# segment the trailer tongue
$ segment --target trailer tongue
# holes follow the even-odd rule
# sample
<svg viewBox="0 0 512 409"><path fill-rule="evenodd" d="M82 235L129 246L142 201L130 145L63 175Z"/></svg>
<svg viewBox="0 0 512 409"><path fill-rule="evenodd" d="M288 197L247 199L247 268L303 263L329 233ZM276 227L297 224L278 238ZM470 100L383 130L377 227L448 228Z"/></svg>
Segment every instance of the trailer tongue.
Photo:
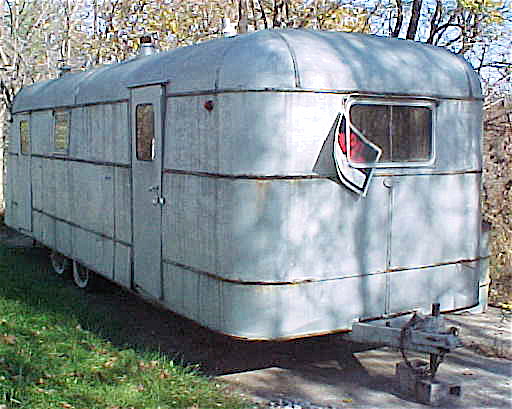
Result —
<svg viewBox="0 0 512 409"><path fill-rule="evenodd" d="M378 346L387 346L399 349L402 355L403 361L396 364L396 378L401 393L412 396L419 402L436 406L447 400L460 399L462 390L461 385L445 379L435 379L438 370L446 354L459 347L463 346L456 327L447 327L445 320L440 314L440 303L432 304L432 315L423 315L418 312L414 312L411 318L399 327L391 326L400 321L395 318L384 320L357 322L353 324L351 333L346 336L350 341ZM408 359L407 352L411 351L429 354L429 361L417 359Z"/></svg>

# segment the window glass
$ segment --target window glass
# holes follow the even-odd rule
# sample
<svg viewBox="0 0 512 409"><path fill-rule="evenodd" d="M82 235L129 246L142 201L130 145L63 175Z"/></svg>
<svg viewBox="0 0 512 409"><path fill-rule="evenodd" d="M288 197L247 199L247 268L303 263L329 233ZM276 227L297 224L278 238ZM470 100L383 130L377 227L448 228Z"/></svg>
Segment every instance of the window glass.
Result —
<svg viewBox="0 0 512 409"><path fill-rule="evenodd" d="M393 161L416 161L420 162L429 160L431 156L431 131L432 127L431 120L431 110L425 107L392 106L392 145Z"/></svg>
<svg viewBox="0 0 512 409"><path fill-rule="evenodd" d="M381 162L388 162L391 160L390 139L390 133L391 111L389 106L383 105L376 105L358 104L353 106L350 111L350 118L351 124L365 136L369 140L378 146L382 149Z"/></svg>
<svg viewBox="0 0 512 409"><path fill-rule="evenodd" d="M69 144L70 116L69 112L64 112L54 112L54 144L55 150L59 152L63 152L67 153L68 151Z"/></svg>
<svg viewBox="0 0 512 409"><path fill-rule="evenodd" d="M154 158L154 111L153 104L141 104L136 106L136 156L138 160L152 161Z"/></svg>
<svg viewBox="0 0 512 409"><path fill-rule="evenodd" d="M432 157L432 109L424 106L417 106L377 104L353 104L350 110L350 123L370 141L379 146L383 151L379 162L426 162Z"/></svg>
<svg viewBox="0 0 512 409"><path fill-rule="evenodd" d="M29 121L27 120L21 120L19 125L20 135L21 153L27 155L30 153L30 138Z"/></svg>

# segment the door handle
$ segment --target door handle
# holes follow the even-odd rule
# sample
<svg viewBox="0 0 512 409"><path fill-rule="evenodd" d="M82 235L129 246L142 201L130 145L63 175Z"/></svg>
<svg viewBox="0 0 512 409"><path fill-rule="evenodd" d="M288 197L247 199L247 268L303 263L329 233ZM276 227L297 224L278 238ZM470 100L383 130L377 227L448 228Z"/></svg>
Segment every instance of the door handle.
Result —
<svg viewBox="0 0 512 409"><path fill-rule="evenodd" d="M157 185L153 185L155 186L151 186L148 188L148 192L158 192L160 189L161 188Z"/></svg>
<svg viewBox="0 0 512 409"><path fill-rule="evenodd" d="M165 204L165 198L160 196L158 196L153 199L152 204L155 206L159 205L162 206Z"/></svg>

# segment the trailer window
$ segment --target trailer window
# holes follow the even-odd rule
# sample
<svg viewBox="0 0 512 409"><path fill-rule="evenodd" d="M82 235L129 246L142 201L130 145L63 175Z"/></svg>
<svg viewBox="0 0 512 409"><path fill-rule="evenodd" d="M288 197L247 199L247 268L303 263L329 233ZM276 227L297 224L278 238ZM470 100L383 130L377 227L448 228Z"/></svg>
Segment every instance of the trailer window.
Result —
<svg viewBox="0 0 512 409"><path fill-rule="evenodd" d="M67 153L69 146L70 124L70 113L62 111L56 111L54 114L54 147L57 152L62 153Z"/></svg>
<svg viewBox="0 0 512 409"><path fill-rule="evenodd" d="M410 162L428 162L432 157L432 108L428 106L416 106L384 104L356 103L351 106L349 115L351 124L356 128L369 140L379 146L383 150L379 163Z"/></svg>
<svg viewBox="0 0 512 409"><path fill-rule="evenodd" d="M139 104L136 108L136 156L138 160L152 161L154 158L154 145L155 141L154 132L154 111L153 104Z"/></svg>
<svg viewBox="0 0 512 409"><path fill-rule="evenodd" d="M19 133L20 137L21 153L27 156L30 152L30 138L29 121L27 120L21 120L19 124Z"/></svg>

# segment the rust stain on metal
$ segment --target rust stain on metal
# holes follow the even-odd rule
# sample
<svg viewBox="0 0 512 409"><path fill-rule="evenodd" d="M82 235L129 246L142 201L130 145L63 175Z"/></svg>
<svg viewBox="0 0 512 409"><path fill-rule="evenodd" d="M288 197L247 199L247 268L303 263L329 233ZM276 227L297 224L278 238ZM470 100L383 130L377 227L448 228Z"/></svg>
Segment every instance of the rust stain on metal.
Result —
<svg viewBox="0 0 512 409"><path fill-rule="evenodd" d="M228 283L247 286L291 286L324 282L334 281L352 278L372 276L396 272L412 270L416 270L453 265L475 262L487 258L488 257L479 257L474 259L454 261L417 267L412 267L408 268L404 267L400 267L384 271L362 274L356 274L338 277L323 279L304 279L293 281L250 281L228 278L219 275L211 272L203 271L187 265L164 259L163 262L192 272L212 278L212 279Z"/></svg>

